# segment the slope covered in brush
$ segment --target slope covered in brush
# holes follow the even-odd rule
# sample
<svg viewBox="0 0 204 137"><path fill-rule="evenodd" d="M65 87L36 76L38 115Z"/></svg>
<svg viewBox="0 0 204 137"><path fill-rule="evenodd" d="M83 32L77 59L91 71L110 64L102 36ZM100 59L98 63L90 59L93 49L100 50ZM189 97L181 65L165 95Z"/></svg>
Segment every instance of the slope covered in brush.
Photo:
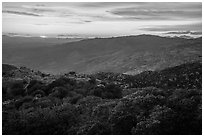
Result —
<svg viewBox="0 0 204 137"><path fill-rule="evenodd" d="M201 62L192 62L169 68L160 71L146 72L133 76L116 73L107 73L103 72L92 75L88 75L71 72L61 75L50 75L42 73L23 67L19 67L3 65L3 72L7 71L3 74L2 93L3 97L2 116L2 133L19 135L26 134L31 135L38 134L64 135L68 134L77 135L85 134L92 135L128 135L132 134L143 135L187 135L202 134L202 90L201 86L202 82L202 67Z"/></svg>

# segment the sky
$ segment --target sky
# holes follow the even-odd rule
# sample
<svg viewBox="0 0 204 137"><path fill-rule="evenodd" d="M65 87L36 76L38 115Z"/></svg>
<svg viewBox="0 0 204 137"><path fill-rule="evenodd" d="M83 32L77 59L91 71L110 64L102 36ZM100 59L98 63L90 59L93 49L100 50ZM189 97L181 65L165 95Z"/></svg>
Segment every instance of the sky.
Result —
<svg viewBox="0 0 204 137"><path fill-rule="evenodd" d="M173 3L167 2L163 3L155 2L144 2L146 3L138 2L95 2L97 3L89 2L81 3L83 2L68 2L64 3L60 2L35 3L31 2L24 3L20 2L15 3L13 2L2 2L2 28L3 34L23 35L32 36L50 37L54 36L81 37L102 37L121 36L128 35L151 34L184 35L198 36L202 35L202 3L200 2L195 3L191 2Z"/></svg>

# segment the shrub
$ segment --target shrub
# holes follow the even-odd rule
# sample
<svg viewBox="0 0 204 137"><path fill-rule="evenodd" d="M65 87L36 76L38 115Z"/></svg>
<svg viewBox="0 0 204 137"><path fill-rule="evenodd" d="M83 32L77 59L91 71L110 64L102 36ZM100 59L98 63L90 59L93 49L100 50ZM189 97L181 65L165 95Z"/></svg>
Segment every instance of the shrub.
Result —
<svg viewBox="0 0 204 137"><path fill-rule="evenodd" d="M74 91L75 93L80 94L84 96L87 96L88 94L88 90L84 88L80 88L78 89L74 89Z"/></svg>
<svg viewBox="0 0 204 137"><path fill-rule="evenodd" d="M24 96L25 95L25 91L24 87L25 81L21 80L16 80L12 82L11 81L9 88L9 92L8 90L9 94L10 94L15 97L16 96Z"/></svg>
<svg viewBox="0 0 204 137"><path fill-rule="evenodd" d="M91 77L89 81L89 83L95 85L96 83L96 79L93 77Z"/></svg>
<svg viewBox="0 0 204 137"><path fill-rule="evenodd" d="M70 90L76 85L76 81L75 80L64 77L60 77L60 78L56 80L49 84L46 88L45 93L48 95L51 93L53 88L58 87L64 87Z"/></svg>
<svg viewBox="0 0 204 137"><path fill-rule="evenodd" d="M141 113L142 113L141 109L132 101L128 99L124 100L119 102L118 103L113 110L109 118L109 122L111 126L111 130L112 134L122 135L126 135L131 134L131 130L134 126L139 118L141 117L140 114Z"/></svg>
<svg viewBox="0 0 204 137"><path fill-rule="evenodd" d="M51 107L60 105L61 103L60 99L53 97L49 97L51 96L47 97L40 98L36 100L34 100L35 107L46 108L50 108Z"/></svg>
<svg viewBox="0 0 204 137"><path fill-rule="evenodd" d="M126 135L131 134L132 130L133 127L138 123L149 116L151 112L151 109L155 107L154 106L162 104L165 102L165 97L162 96L158 94L159 92L160 91L157 92L150 88L146 88L148 89L138 89L138 91L135 91L135 93L129 95L124 98L121 99L113 110L109 120L110 121L113 134L119 134Z"/></svg>
<svg viewBox="0 0 204 137"><path fill-rule="evenodd" d="M108 123L104 123L96 121L93 121L93 122L86 124L79 128L79 131L78 129L77 134L82 135L109 135L111 133L110 126Z"/></svg>
<svg viewBox="0 0 204 137"><path fill-rule="evenodd" d="M36 96L37 94L41 95L41 97L45 96L45 94L43 90L37 90L33 92L32 95L32 96Z"/></svg>
<svg viewBox="0 0 204 137"><path fill-rule="evenodd" d="M84 114L86 115L84 116L89 118L90 117L94 107L99 103L101 103L103 100L101 98L93 96L86 96L88 97L81 98L77 103L79 110ZM84 120L86 120L85 118Z"/></svg>
<svg viewBox="0 0 204 137"><path fill-rule="evenodd" d="M122 96L122 90L118 85L114 84L109 84L105 86L104 92L102 92L102 96L101 94L102 98L114 99L117 98L121 98Z"/></svg>
<svg viewBox="0 0 204 137"><path fill-rule="evenodd" d="M170 95L167 101L167 106L171 108L171 109L175 111L175 115L176 115L173 121L174 121L174 129L173 133L176 134L201 134L202 132L202 123L201 125L202 118L199 116L202 114L201 111L201 107L200 107L202 103L201 90L186 90L178 89L180 90L175 90L171 96Z"/></svg>
<svg viewBox="0 0 204 137"><path fill-rule="evenodd" d="M15 106L18 110L24 103L28 102L32 102L33 98L32 96L26 96L20 99L15 102Z"/></svg>
<svg viewBox="0 0 204 137"><path fill-rule="evenodd" d="M7 95L7 87L2 84L2 99L3 101L7 100L8 96Z"/></svg>
<svg viewBox="0 0 204 137"><path fill-rule="evenodd" d="M41 81L35 80L31 80L28 86L27 87L27 93L28 95L32 95L34 91L35 92L37 90L44 90L45 86Z"/></svg>
<svg viewBox="0 0 204 137"><path fill-rule="evenodd" d="M68 94L68 90L66 88L62 87L56 87L52 90L52 94L51 92L50 96L56 97L61 99L67 96Z"/></svg>
<svg viewBox="0 0 204 137"><path fill-rule="evenodd" d="M24 131L25 129L25 125L23 121L21 120L21 116L19 112L20 111L11 111L13 112L2 113L2 117L4 120L4 122L2 124L2 134L5 135L19 135L21 131Z"/></svg>
<svg viewBox="0 0 204 137"><path fill-rule="evenodd" d="M153 109L149 115L149 117L142 120L138 122L134 128L132 128L132 134L145 135L153 135L157 134L162 135L168 135L173 133L173 129L174 125L173 123L175 115L174 111L171 109L165 106L156 105Z"/></svg>
<svg viewBox="0 0 204 137"><path fill-rule="evenodd" d="M70 71L69 74L72 75L76 75L76 72L72 71Z"/></svg>
<svg viewBox="0 0 204 137"><path fill-rule="evenodd" d="M76 94L76 95L70 98L70 103L72 104L76 104L79 99L83 98L84 97L80 94Z"/></svg>
<svg viewBox="0 0 204 137"><path fill-rule="evenodd" d="M104 92L104 87L97 87L95 88L90 91L90 95L99 96L97 97L102 97L102 93Z"/></svg>
<svg viewBox="0 0 204 137"><path fill-rule="evenodd" d="M69 104L64 104L66 105L56 106L52 108L39 108L35 110L37 111L28 112L24 111L20 111L15 115L11 113L8 117L7 121L4 124L3 133L6 134L15 135L13 134L20 135L58 135L69 134L69 129L77 124L78 118L78 114L75 107Z"/></svg>

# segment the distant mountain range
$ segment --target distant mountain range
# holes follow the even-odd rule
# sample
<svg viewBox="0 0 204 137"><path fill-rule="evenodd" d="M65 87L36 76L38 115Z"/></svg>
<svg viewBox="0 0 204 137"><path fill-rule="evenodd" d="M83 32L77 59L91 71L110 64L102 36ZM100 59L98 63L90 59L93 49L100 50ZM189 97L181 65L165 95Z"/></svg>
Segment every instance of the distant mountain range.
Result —
<svg viewBox="0 0 204 137"><path fill-rule="evenodd" d="M99 38L80 40L69 42L57 42L55 39L54 42L49 43L50 39L44 39L43 43L39 44L39 41L33 40L31 39L26 43L27 38L24 38L20 41L12 37L3 37L3 49L2 47L3 55L3 63L13 64L19 66L25 66L45 72L56 74L59 73L65 73L71 71L75 71L79 73L87 73L87 74L99 72L101 71L106 72L116 72L128 74L137 74L144 71L153 70L160 70L169 67L178 65L187 62L197 61L202 59L202 38L189 39L179 38L178 37L174 38L161 37L152 35L140 35L136 36L131 36L108 38Z"/></svg>
<svg viewBox="0 0 204 137"><path fill-rule="evenodd" d="M17 48L22 47L39 47L52 46L54 45L66 43L78 41L82 40L82 38L53 38L55 37L51 38L36 37L26 36L17 36L3 35L2 38L2 43L3 47L5 46L10 48L17 47Z"/></svg>

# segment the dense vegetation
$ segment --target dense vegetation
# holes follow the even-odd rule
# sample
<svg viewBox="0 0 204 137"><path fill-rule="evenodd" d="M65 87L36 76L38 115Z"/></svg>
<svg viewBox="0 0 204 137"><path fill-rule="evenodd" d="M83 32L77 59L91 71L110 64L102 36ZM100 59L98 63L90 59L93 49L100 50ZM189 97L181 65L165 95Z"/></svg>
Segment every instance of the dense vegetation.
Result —
<svg viewBox="0 0 204 137"><path fill-rule="evenodd" d="M147 71L134 76L114 73L105 73L103 72L90 75L84 75L71 72L63 75L55 76L34 71L24 67L19 68L12 66L3 64L3 68L2 93L3 97L2 120L2 132L6 135L18 135L22 134L29 135L40 134L63 135L68 134L79 135L83 134L96 135L105 135L114 134L127 135L131 134L148 135L157 134L161 135L202 134L202 70L202 66L201 62L193 62L170 68L160 71Z"/></svg>

